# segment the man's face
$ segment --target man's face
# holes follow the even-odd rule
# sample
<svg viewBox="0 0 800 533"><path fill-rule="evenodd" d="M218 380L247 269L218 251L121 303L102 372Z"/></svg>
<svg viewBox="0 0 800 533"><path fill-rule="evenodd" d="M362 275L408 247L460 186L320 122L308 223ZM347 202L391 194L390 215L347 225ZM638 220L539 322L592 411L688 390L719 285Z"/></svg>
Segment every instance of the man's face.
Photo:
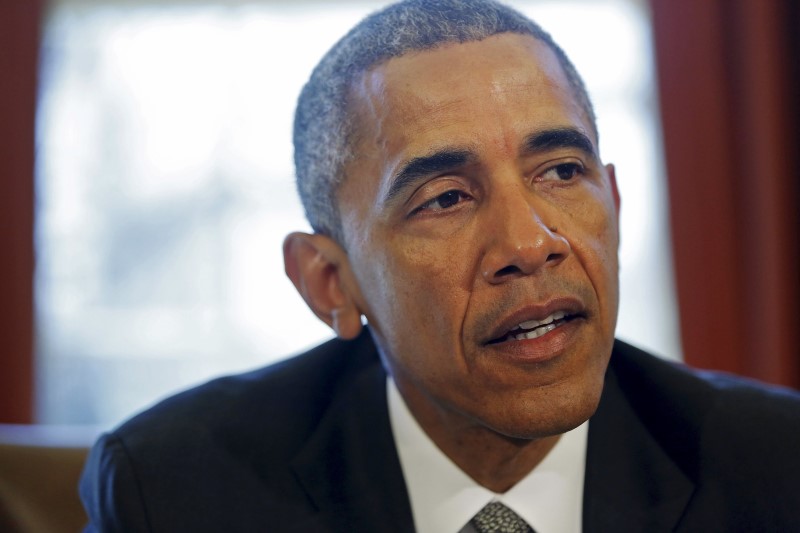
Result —
<svg viewBox="0 0 800 533"><path fill-rule="evenodd" d="M561 433L585 421L595 410L612 345L618 305L618 198L612 168L602 167L590 123L576 100L553 53L528 35L502 34L477 42L451 45L393 59L369 71L352 90L351 111L356 119L355 160L349 165L338 197L351 273L358 286L356 301L366 316L385 361L408 405L427 430L458 424L485 427L511 437L532 438Z"/></svg>

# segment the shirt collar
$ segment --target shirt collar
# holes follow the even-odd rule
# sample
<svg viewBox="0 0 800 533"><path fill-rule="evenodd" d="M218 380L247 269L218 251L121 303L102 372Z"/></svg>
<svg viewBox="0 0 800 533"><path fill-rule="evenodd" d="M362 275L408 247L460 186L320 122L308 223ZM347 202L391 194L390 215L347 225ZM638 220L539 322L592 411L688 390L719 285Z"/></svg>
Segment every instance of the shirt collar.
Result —
<svg viewBox="0 0 800 533"><path fill-rule="evenodd" d="M573 430L562 435L558 442L538 466L506 493L497 494L479 485L455 465L430 439L407 408L393 380L389 377L387 381L387 392L390 420L396 446L409 495L415 527L418 533L457 532L486 504L494 500L501 501L526 520L539 533L581 531L583 490L588 431L588 421Z"/></svg>

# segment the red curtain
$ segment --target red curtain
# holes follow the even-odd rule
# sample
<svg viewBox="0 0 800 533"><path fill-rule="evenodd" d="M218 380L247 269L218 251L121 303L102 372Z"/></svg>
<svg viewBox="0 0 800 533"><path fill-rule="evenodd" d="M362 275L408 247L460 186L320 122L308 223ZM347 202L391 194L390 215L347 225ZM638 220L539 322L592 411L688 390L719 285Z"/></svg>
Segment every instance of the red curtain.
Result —
<svg viewBox="0 0 800 533"><path fill-rule="evenodd" d="M800 318L797 308L800 295L798 212L800 206L798 141L800 133L797 99L800 94L798 81L800 13L796 0L651 0L669 193L680 318L685 359L690 365L733 372L800 389Z"/></svg>
<svg viewBox="0 0 800 533"><path fill-rule="evenodd" d="M33 414L33 282L34 260L33 240L34 184L34 128L37 62L41 10L39 1L0 2L0 126L0 268L0 410L0 422L11 423L31 422Z"/></svg>

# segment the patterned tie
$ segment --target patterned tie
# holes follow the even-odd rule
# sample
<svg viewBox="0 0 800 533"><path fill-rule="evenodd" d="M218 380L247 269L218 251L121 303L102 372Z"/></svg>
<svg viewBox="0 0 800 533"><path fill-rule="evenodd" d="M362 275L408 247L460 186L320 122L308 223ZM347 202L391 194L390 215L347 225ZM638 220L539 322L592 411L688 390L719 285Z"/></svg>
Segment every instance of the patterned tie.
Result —
<svg viewBox="0 0 800 533"><path fill-rule="evenodd" d="M495 501L488 504L474 516L470 523L479 533L535 533L533 529L518 515L512 510L501 503Z"/></svg>

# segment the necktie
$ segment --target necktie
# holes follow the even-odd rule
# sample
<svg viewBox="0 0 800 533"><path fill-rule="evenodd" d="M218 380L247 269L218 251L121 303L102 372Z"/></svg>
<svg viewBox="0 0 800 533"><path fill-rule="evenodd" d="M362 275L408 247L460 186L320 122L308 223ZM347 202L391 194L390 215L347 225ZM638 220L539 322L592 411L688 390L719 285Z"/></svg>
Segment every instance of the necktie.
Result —
<svg viewBox="0 0 800 533"><path fill-rule="evenodd" d="M535 533L533 529L518 515L512 510L499 502L490 502L473 517L470 523L479 533Z"/></svg>

